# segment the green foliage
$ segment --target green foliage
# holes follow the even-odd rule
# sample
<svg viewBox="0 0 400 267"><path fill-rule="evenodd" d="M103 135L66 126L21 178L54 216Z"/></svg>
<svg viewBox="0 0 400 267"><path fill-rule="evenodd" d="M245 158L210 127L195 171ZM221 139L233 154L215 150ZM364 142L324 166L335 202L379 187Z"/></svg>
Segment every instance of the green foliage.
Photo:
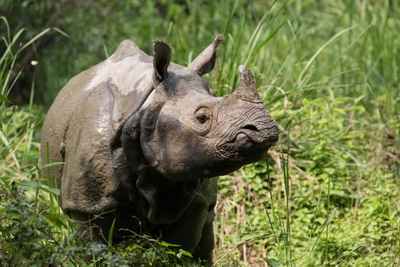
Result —
<svg viewBox="0 0 400 267"><path fill-rule="evenodd" d="M71 223L61 212L56 201L58 191L48 187L42 179L38 153L39 127L44 115L32 102L26 107L11 106L8 102L15 101L7 94L18 88L18 81L27 79L19 69L22 52L35 45L34 59L40 63L35 68L35 95L48 106L63 85L74 75L106 58L123 39L132 39L148 53L152 53L152 39L165 38L175 49L173 61L186 65L221 32L226 38L221 48L215 70L206 77L218 95L231 92L238 84L238 66L243 63L253 71L260 94L271 114L280 125L280 143L271 149L264 160L221 178L215 226L216 238L215 262L219 266L312 266L396 266L400 264L400 127L399 48L400 6L396 1L314 1L310 0L266 1L116 1L111 6L107 0L78 3L74 1L44 1L7 1L8 14L25 14L13 17L9 27L4 17L7 35L2 38L2 47L6 47L0 61L1 109L0 149L1 221L0 244L1 258L15 266L51 263L65 266L128 265L134 262L148 266L152 263L160 265L189 265L190 256L172 245L145 237L135 237L135 241L118 247L95 244L76 244ZM39 45L34 36L40 33L50 36ZM66 34L45 30L44 25L61 28ZM25 21L35 27L20 31ZM57 18L53 23L45 22L52 14ZM56 16L61 7L64 15ZM24 17L17 23L14 19Z"/></svg>
<svg viewBox="0 0 400 267"><path fill-rule="evenodd" d="M225 244L235 245L229 255L224 254L227 248L222 248L217 257L224 255L230 263L242 258L250 266L262 264L262 259L256 255L265 255L264 259L272 266L337 266L396 266L400 260L398 245L399 199L394 196L399 196L399 104L398 73L399 57L394 55L392 44L399 42L395 28L400 26L399 7L386 2L382 7L366 1L325 1L317 4L313 1L289 1L279 15L287 18L287 22L266 45L271 49L262 49L257 57L265 59L263 66L266 76L256 76L260 91L272 115L281 126L281 143L269 153L270 157L263 162L244 167L242 171L231 176L222 177L220 183L220 202L217 209L222 222L216 224L219 249ZM392 65L380 66L381 57ZM378 45L376 36L378 32L382 39Z"/></svg>
<svg viewBox="0 0 400 267"><path fill-rule="evenodd" d="M57 245L51 238L50 226L45 218L42 214L37 213L37 209L41 209L43 207L37 207L26 199L25 186L18 189L15 183L9 184L3 179L1 184L2 186L2 204L0 208L1 236L2 244L0 248L0 258L1 262L5 263L9 266L18 266L32 264L40 266L43 258L50 258L53 252L51 248Z"/></svg>
<svg viewBox="0 0 400 267"><path fill-rule="evenodd" d="M29 181L21 181L22 186L18 186L15 182L10 184L2 177L0 194L2 198L2 203L0 207L0 239L1 243L0 250L0 259L4 266L43 266L44 263L54 266L98 266L132 266L132 264L140 266L197 266L193 263L191 254L180 249L174 249L174 245L144 237L138 237L142 240L134 240L117 247L111 247L104 244L90 243L80 245L75 242L74 235L58 232L67 229L69 220L66 215L48 213L50 209L45 199L41 201L43 190L52 194L57 193L57 190L37 186ZM37 194L41 194L40 199L31 199L28 195L28 189L26 185L33 186Z"/></svg>

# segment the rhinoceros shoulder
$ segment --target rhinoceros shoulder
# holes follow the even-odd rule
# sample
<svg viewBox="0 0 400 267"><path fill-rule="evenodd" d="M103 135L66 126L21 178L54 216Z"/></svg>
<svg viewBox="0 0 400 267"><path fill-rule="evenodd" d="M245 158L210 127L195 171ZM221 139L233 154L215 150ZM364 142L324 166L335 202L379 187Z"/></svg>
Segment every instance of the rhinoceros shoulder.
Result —
<svg viewBox="0 0 400 267"><path fill-rule="evenodd" d="M108 59L112 62L118 62L130 57L137 55L142 55L141 59L146 62L151 63L152 58L147 55L147 54L140 50L138 46L131 40L123 40L119 45L116 50Z"/></svg>

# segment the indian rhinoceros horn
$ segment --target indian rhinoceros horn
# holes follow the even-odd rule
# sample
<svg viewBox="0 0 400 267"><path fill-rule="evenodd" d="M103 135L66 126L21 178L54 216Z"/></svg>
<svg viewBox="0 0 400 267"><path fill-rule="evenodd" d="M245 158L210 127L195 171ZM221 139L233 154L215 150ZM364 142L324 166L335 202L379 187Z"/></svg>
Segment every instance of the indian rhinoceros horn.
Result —
<svg viewBox="0 0 400 267"><path fill-rule="evenodd" d="M253 76L250 70L245 67L244 65L240 65L239 67L240 75L240 82L239 86L232 95L242 100L257 103L261 103L263 102L259 96L258 93L254 80Z"/></svg>
<svg viewBox="0 0 400 267"><path fill-rule="evenodd" d="M197 72L200 76L209 72L213 69L215 63L216 57L217 49L219 45L223 40L223 39L222 35L218 35L214 40L212 44L208 46L205 50L194 59L188 67L188 68L193 70Z"/></svg>

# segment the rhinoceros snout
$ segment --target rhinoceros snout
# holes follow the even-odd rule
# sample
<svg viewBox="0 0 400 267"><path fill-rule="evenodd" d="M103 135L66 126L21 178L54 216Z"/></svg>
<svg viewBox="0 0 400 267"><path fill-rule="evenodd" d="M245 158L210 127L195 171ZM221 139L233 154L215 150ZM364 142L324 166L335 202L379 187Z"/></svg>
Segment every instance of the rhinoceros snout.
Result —
<svg viewBox="0 0 400 267"><path fill-rule="evenodd" d="M267 150L271 145L277 142L279 138L278 131L276 124L271 126L267 128L259 128L256 126L251 124L247 124L238 131L234 142L239 150L245 150L255 148L266 147Z"/></svg>
<svg viewBox="0 0 400 267"><path fill-rule="evenodd" d="M265 143L269 145L271 145L275 143L279 140L279 135L278 126L274 120L271 120L271 122L269 122L261 132L262 134L263 143Z"/></svg>
<svg viewBox="0 0 400 267"><path fill-rule="evenodd" d="M242 133L246 135L255 145L267 145L269 146L275 143L279 140L278 128L276 123L269 115L264 117L248 121L243 124L239 129L238 134Z"/></svg>

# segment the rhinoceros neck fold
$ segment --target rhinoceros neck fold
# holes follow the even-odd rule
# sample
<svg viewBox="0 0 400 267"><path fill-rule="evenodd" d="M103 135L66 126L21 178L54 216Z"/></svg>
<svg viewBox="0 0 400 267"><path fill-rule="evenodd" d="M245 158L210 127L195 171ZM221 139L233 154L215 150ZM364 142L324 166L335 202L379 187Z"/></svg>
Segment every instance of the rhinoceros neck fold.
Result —
<svg viewBox="0 0 400 267"><path fill-rule="evenodd" d="M165 224L172 223L179 219L182 215L195 196L194 191L198 189L202 182L201 180L188 181L184 182L173 182L157 174L148 175L140 175L136 183L137 188L140 193L146 200L149 206L147 217L152 224ZM176 201L171 202L169 200L172 195L176 198Z"/></svg>

